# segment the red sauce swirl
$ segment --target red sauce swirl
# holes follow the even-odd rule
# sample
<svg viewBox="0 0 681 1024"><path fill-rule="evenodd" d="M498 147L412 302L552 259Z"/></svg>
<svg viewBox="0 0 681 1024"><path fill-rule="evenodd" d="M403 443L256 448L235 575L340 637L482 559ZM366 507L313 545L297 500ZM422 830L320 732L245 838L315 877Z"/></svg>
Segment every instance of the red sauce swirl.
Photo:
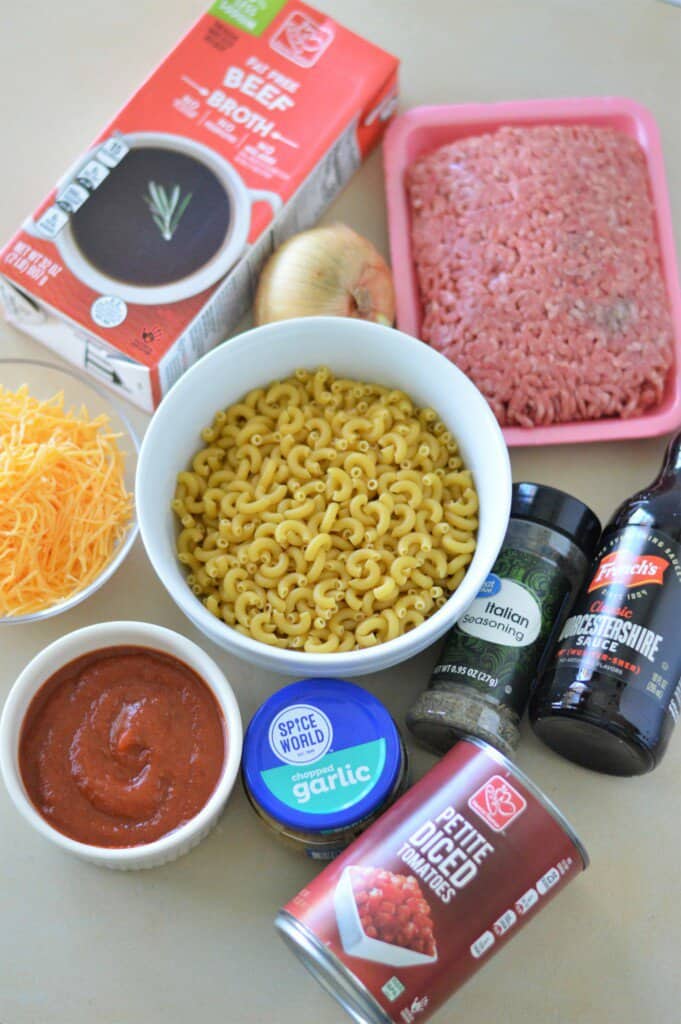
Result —
<svg viewBox="0 0 681 1024"><path fill-rule="evenodd" d="M170 655L145 648L120 646L94 651L65 665L46 681L31 701L22 725L19 748L19 769L30 799L47 822L62 833L80 842L103 847L129 847L151 842L172 831L196 815L207 802L217 785L225 760L226 735L222 713L210 689L192 669Z"/></svg>

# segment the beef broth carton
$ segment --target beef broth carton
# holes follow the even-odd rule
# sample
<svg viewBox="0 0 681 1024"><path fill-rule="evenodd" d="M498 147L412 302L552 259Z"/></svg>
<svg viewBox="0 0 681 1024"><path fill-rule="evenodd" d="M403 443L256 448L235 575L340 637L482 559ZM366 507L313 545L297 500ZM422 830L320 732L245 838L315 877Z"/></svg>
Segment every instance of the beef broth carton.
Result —
<svg viewBox="0 0 681 1024"><path fill-rule="evenodd" d="M124 106L0 254L0 288L8 320L147 411L151 411L181 374L233 329L250 304L262 262L286 237L313 224L380 138L395 106L398 60L303 3L280 0L217 0Z"/></svg>

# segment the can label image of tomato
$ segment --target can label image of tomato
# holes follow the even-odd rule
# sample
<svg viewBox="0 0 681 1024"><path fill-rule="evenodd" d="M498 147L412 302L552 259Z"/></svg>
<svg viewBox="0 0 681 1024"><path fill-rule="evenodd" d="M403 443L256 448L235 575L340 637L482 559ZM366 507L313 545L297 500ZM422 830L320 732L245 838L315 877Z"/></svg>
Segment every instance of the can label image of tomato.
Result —
<svg viewBox="0 0 681 1024"><path fill-rule="evenodd" d="M531 781L498 751L475 739L460 741L449 753L281 911L275 922L283 938L310 971L360 1024L421 1024L577 874L589 864L585 850L564 818Z"/></svg>

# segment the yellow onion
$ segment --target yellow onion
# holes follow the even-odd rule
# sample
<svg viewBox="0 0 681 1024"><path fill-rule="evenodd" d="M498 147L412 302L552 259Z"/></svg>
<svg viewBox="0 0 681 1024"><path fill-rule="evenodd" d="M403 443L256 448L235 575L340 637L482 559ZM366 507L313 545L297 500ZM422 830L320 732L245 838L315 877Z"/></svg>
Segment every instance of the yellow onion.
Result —
<svg viewBox="0 0 681 1024"><path fill-rule="evenodd" d="M382 256L370 242L345 225L336 224L312 229L293 236L270 257L262 272L255 297L254 316L256 324L305 316L324 315L360 318L391 326L396 312L391 271Z"/></svg>

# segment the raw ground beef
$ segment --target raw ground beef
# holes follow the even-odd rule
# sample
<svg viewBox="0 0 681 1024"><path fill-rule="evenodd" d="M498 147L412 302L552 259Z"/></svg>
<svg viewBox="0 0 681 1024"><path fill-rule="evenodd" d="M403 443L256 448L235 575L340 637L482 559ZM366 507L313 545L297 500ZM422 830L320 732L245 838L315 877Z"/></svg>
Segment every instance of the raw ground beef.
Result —
<svg viewBox="0 0 681 1024"><path fill-rule="evenodd" d="M511 128L449 144L417 160L409 170L407 182L411 204L413 249L423 306L422 338L457 364L484 393L501 424L527 426L614 416L631 417L659 404L673 358L671 321L661 268L644 154L634 140L612 129L583 126Z"/></svg>

